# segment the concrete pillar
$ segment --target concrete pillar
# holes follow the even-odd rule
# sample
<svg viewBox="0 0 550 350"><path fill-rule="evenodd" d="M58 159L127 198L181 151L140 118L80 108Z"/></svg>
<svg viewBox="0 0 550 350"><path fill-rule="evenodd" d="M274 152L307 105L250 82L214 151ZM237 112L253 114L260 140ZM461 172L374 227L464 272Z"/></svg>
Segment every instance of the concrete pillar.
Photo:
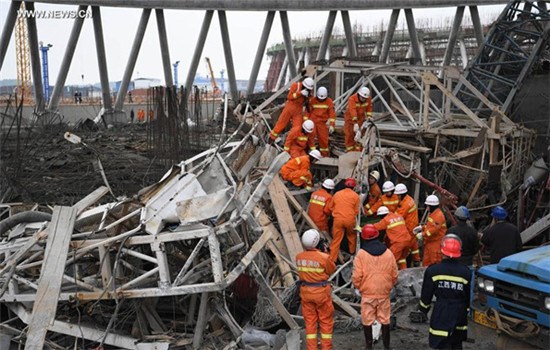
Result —
<svg viewBox="0 0 550 350"><path fill-rule="evenodd" d="M329 42L331 37L335 21L337 13L337 11L330 11L329 14L323 35L321 41L316 59L319 61L325 58L328 47Z"/></svg>
<svg viewBox="0 0 550 350"><path fill-rule="evenodd" d="M464 12L465 6L459 6L456 11L451 30L449 38L448 43L443 60L442 66L447 66L450 64L456 43L457 39L458 32L460 29Z"/></svg>
<svg viewBox="0 0 550 350"><path fill-rule="evenodd" d="M83 17L78 16L74 21L73 27L68 41L66 49L52 94L48 107L48 111L54 112L57 110L66 79L78 40L84 21ZM87 5L80 5L78 8L78 13L84 13L87 9Z"/></svg>
<svg viewBox="0 0 550 350"><path fill-rule="evenodd" d="M170 87L174 85L172 73L167 34L164 13L162 9L155 9L159 38L162 60L163 67L165 80L165 86Z"/></svg>
<svg viewBox="0 0 550 350"><path fill-rule="evenodd" d="M421 59L421 55L420 51L418 35L415 26L414 18L413 14L412 9L408 8L404 10L406 18L409 34L413 56L414 64L418 63Z"/></svg>
<svg viewBox="0 0 550 350"><path fill-rule="evenodd" d="M280 16L282 27L286 53L288 61L288 66L291 76L294 77L297 75L296 68L296 60L292 41L287 12L285 11L280 11Z"/></svg>
<svg viewBox="0 0 550 350"><path fill-rule="evenodd" d="M117 94L115 105L115 112L121 112L124 104L124 100L126 96L128 88L135 65L146 29L151 12L151 9L143 9L134 40L127 63L118 93Z"/></svg>
<svg viewBox="0 0 550 350"><path fill-rule="evenodd" d="M205 14L195 49L189 68L188 74L186 79L185 88L185 99L189 98L199 62L200 61L205 42L212 19L213 15L213 10L208 10Z"/></svg>
<svg viewBox="0 0 550 350"><path fill-rule="evenodd" d="M108 112L112 112L112 100L110 90L108 75L104 40L103 33L101 15L100 8L97 6L92 6L92 11L94 31L98 64L99 73L102 91L102 98L104 110Z"/></svg>
<svg viewBox="0 0 550 350"><path fill-rule="evenodd" d="M348 11L341 11L341 14L345 33L347 46L348 47L349 57L357 57L357 48L354 36L351 25L351 23Z"/></svg>
<svg viewBox="0 0 550 350"><path fill-rule="evenodd" d="M266 18L258 46L253 66L251 72L248 84L247 91L247 95L253 94L259 71L265 52L269 36L272 26L275 14L275 11L268 11Z"/></svg>
<svg viewBox="0 0 550 350"><path fill-rule="evenodd" d="M475 35L478 46L480 46L483 44L484 36L483 31L477 6L470 6L469 8L473 25L474 31L474 35Z"/></svg>
<svg viewBox="0 0 550 350"><path fill-rule="evenodd" d="M394 9L391 14L390 19L387 30L385 35L379 60L380 63L386 63L388 58L391 44L397 23L399 15L400 9Z"/></svg>
<svg viewBox="0 0 550 350"><path fill-rule="evenodd" d="M45 111L44 86L43 86L40 55L36 21L34 17L27 17L27 25L30 54L34 89L35 105L36 112L40 115ZM34 11L34 2L25 2L26 9L30 11Z"/></svg>
<svg viewBox="0 0 550 350"><path fill-rule="evenodd" d="M11 1L10 6L8 10L0 39L0 70L2 69L3 63L10 41L16 21L17 17L17 12L21 5L21 1Z"/></svg>
<svg viewBox="0 0 550 350"><path fill-rule="evenodd" d="M222 41L223 46L227 72L231 96L235 106L239 99L239 93L236 80L236 76L234 66L230 41L226 15L225 11L218 10L218 16L220 25Z"/></svg>

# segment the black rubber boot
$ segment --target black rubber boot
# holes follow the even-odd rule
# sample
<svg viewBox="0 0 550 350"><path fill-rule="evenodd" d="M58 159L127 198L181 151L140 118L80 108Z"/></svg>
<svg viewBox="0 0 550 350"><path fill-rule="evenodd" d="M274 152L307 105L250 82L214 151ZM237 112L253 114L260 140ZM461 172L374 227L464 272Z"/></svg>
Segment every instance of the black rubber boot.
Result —
<svg viewBox="0 0 550 350"><path fill-rule="evenodd" d="M383 345L385 350L391 349L390 348L390 326L389 324L387 325L383 325L381 326Z"/></svg>
<svg viewBox="0 0 550 350"><path fill-rule="evenodd" d="M370 350L368 349L373 349L373 339L372 326L367 326L363 325L364 335L365 335L366 345L365 349Z"/></svg>

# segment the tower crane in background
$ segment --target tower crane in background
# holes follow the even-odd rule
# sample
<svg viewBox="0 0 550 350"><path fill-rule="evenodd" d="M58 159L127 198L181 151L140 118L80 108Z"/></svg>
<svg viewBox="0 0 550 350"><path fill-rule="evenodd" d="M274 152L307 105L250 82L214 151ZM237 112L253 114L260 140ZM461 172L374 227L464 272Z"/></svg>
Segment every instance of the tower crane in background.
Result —
<svg viewBox="0 0 550 350"><path fill-rule="evenodd" d="M16 23L15 42L16 52L17 84L17 95L28 103L32 101L32 81L31 76L30 53L26 20L25 16L18 16ZM22 2L20 7L21 13L25 13L25 2Z"/></svg>
<svg viewBox="0 0 550 350"><path fill-rule="evenodd" d="M211 86L212 84L213 92L213 96L219 96L221 93L220 88L219 88L215 79L214 72L212 67L211 62L209 57L205 57L205 58L207 65L208 70L210 74Z"/></svg>

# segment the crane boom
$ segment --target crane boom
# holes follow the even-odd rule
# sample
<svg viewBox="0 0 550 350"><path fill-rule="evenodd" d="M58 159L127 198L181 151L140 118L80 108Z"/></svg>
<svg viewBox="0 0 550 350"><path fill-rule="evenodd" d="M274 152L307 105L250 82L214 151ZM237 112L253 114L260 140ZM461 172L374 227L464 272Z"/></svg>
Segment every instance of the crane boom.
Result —
<svg viewBox="0 0 550 350"><path fill-rule="evenodd" d="M211 84L215 94L218 90L219 92L219 88L216 81L214 76L214 72L212 67L211 62L209 57L205 57L208 69L210 73Z"/></svg>

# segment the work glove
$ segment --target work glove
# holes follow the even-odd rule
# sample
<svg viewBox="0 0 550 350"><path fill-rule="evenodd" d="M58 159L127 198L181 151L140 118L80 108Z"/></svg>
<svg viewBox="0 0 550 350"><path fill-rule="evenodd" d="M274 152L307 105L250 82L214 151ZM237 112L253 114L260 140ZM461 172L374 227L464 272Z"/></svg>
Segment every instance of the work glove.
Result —
<svg viewBox="0 0 550 350"><path fill-rule="evenodd" d="M361 136L361 131L357 130L359 131L356 131L354 138L355 143L356 142L359 142L361 138L362 134Z"/></svg>
<svg viewBox="0 0 550 350"><path fill-rule="evenodd" d="M309 96L309 90L305 89L301 90L301 92L302 96L307 97Z"/></svg>
<svg viewBox="0 0 550 350"><path fill-rule="evenodd" d="M332 135L334 133L335 129L335 127L334 126L330 126L329 129L329 134Z"/></svg>
<svg viewBox="0 0 550 350"><path fill-rule="evenodd" d="M416 226L413 230L413 232L415 235L422 232L422 226L420 225L418 226Z"/></svg>
<svg viewBox="0 0 550 350"><path fill-rule="evenodd" d="M354 134L355 132L356 134L358 130L359 132L359 126L356 122L353 127Z"/></svg>

